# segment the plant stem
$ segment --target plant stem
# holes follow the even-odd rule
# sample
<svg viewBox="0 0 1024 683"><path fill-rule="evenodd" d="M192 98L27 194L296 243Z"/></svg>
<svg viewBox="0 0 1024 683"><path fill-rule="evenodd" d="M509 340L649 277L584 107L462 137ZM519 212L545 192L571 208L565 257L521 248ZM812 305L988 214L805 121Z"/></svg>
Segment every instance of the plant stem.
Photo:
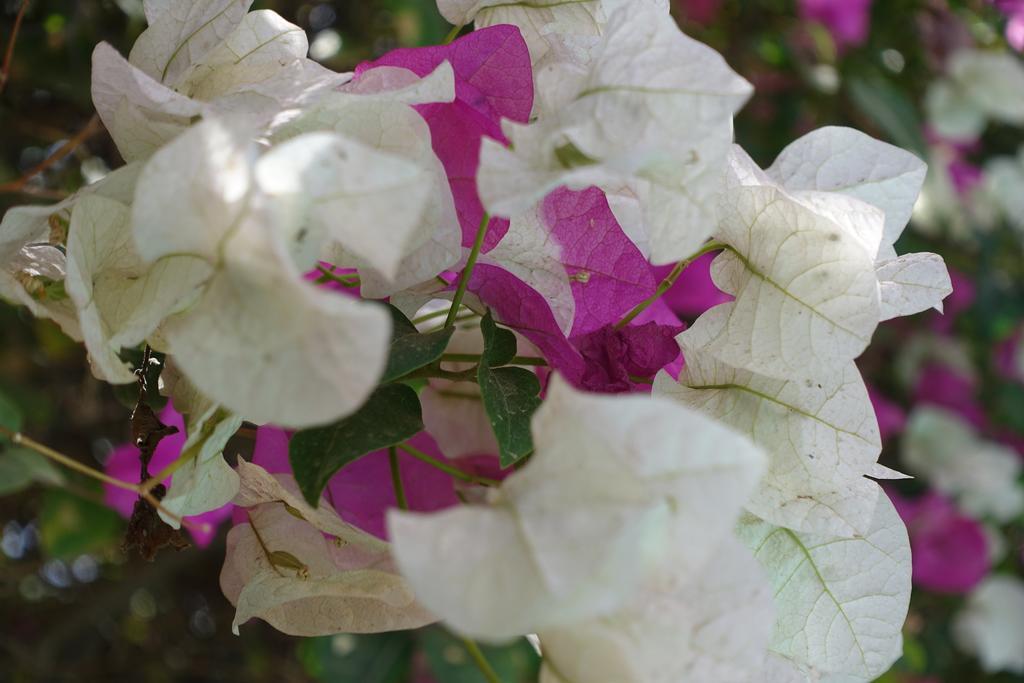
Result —
<svg viewBox="0 0 1024 683"><path fill-rule="evenodd" d="M476 319L480 317L480 315L465 308L462 310L467 311L458 315L455 319L455 323ZM445 329L445 327L442 323L442 325L424 330L423 333L428 334Z"/></svg>
<svg viewBox="0 0 1024 683"><path fill-rule="evenodd" d="M403 510L408 510L409 508L401 476L400 465L396 447L393 446L388 449L389 462L394 490L398 507Z"/></svg>
<svg viewBox="0 0 1024 683"><path fill-rule="evenodd" d="M89 138L103 129L98 115L94 115L84 128L67 141L53 153L41 162L23 174L20 178L0 185L0 193L12 193L23 192L31 179L43 172L72 153ZM32 193L38 193L34 189Z"/></svg>
<svg viewBox="0 0 1024 683"><path fill-rule="evenodd" d="M246 509L246 514L250 527L254 534L266 558L271 567L279 576L284 577L284 575L277 567L273 561L271 552L267 546L252 517L250 512Z"/></svg>
<svg viewBox="0 0 1024 683"><path fill-rule="evenodd" d="M466 482L491 487L500 486L500 482L489 478L479 477L463 471L425 453L407 444L400 444L396 447L412 456L438 469L447 473L453 477Z"/></svg>
<svg viewBox="0 0 1024 683"><path fill-rule="evenodd" d="M22 434L0 426L0 435L7 436L15 445L22 445L73 470L110 485L127 490L138 492L140 486L110 476L56 451Z"/></svg>
<svg viewBox="0 0 1024 683"><path fill-rule="evenodd" d="M29 0L22 0L20 7L16 16L8 42L2 66L0 69L0 93L4 88L9 78L15 46L18 36L29 2Z"/></svg>
<svg viewBox="0 0 1024 683"><path fill-rule="evenodd" d="M441 362L469 362L478 363L482 356L479 354L469 354L447 353L442 355ZM547 366L548 364L545 359L537 357L515 356L507 365L534 366Z"/></svg>
<svg viewBox="0 0 1024 683"><path fill-rule="evenodd" d="M414 325L418 325L440 317L446 317L448 314L450 309L441 309L431 313L420 316L411 320Z"/></svg>
<svg viewBox="0 0 1024 683"><path fill-rule="evenodd" d="M462 643L488 683L502 683L497 674L486 659L483 653L475 641L468 638L462 638Z"/></svg>
<svg viewBox="0 0 1024 683"><path fill-rule="evenodd" d="M0 435L7 437L16 445L21 445L68 468L109 485L135 492L150 505L178 523L188 528L199 528L206 529L209 525L192 523L184 520L178 515L165 508L142 484L135 484L112 477L32 439L16 431L0 426Z"/></svg>
<svg viewBox="0 0 1024 683"><path fill-rule="evenodd" d="M688 265L701 256L709 252L724 249L725 245L714 241L707 244L694 254L679 262L659 285L653 295L633 308L626 316L615 325L615 329L622 329L659 299L671 288Z"/></svg>
<svg viewBox="0 0 1024 683"><path fill-rule="evenodd" d="M454 382L477 382L477 368L475 367L459 372L455 372L442 369L436 363L412 372L400 378L401 380L424 379L443 379Z"/></svg>
<svg viewBox="0 0 1024 683"><path fill-rule="evenodd" d="M142 492L148 492L160 484L187 463L194 459L198 455L201 442L187 452L183 453L174 461L155 475L138 485L138 489Z"/></svg>
<svg viewBox="0 0 1024 683"><path fill-rule="evenodd" d="M354 288L358 287L360 283L358 275L354 274L338 274L318 264L317 268L322 275L315 281L315 284L322 284L328 282L334 282L348 288Z"/></svg>
<svg viewBox="0 0 1024 683"><path fill-rule="evenodd" d="M488 229L490 219L489 215L485 212L479 225L475 240L465 267L460 275L459 281L444 327L450 327L454 325L457 314L461 306L469 281L483 245Z"/></svg>
<svg viewBox="0 0 1024 683"><path fill-rule="evenodd" d="M446 45L449 44L455 40L464 27L464 25L455 25L451 30L446 36L442 44Z"/></svg>

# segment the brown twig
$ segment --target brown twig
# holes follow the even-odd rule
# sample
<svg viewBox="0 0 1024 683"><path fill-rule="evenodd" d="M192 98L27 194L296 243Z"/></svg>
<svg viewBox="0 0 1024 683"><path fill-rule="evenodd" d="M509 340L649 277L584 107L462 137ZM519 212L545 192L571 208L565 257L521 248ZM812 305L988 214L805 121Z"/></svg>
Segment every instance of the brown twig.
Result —
<svg viewBox="0 0 1024 683"><path fill-rule="evenodd" d="M0 71L0 93L4 89L8 80L16 42L21 25L30 0L22 0L17 14L15 20L6 50L2 67Z"/></svg>
<svg viewBox="0 0 1024 683"><path fill-rule="evenodd" d="M16 180L0 185L0 193L18 193L41 194L38 190L29 190L25 188L32 179L71 154L88 139L100 131L103 128L98 116L94 114L85 127L84 127L52 154Z"/></svg>

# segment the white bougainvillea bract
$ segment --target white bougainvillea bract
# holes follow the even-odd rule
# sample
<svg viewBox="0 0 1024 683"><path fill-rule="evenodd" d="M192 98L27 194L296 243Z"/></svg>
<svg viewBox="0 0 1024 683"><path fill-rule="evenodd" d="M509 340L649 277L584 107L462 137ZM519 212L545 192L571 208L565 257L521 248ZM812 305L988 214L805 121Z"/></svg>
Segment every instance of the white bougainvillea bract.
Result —
<svg viewBox="0 0 1024 683"><path fill-rule="evenodd" d="M733 121L754 89L713 50L684 35L661 1L505 2L438 0L440 14L466 33L451 44L395 51L342 75L311 61L304 31L246 0L145 1L148 26L126 58L104 42L94 51L92 91L96 111L127 164L53 207L15 207L0 224L0 294L84 343L95 376L116 385L137 381L132 352L148 347L162 358L161 388L184 418L187 440L164 502L167 522L235 503L221 587L236 608L235 631L254 618L299 636L411 629L439 621L459 635L497 644L536 633L543 658L542 680L554 683L732 683L876 679L899 657L912 567L906 530L877 480L902 476L879 465L880 431L856 363L881 321L940 307L952 288L943 260L934 254L897 254L895 245L910 217L927 169L914 155L849 128L825 127L795 141L763 170L733 140ZM970 77L980 56L963 55L929 105L951 134L1012 117L1010 97L994 98ZM686 325L661 301L654 266L676 263L678 272L713 251L712 279L727 298ZM1002 519L1024 505L951 470L912 424L909 463L947 492ZM223 450L245 421L258 428L255 461L229 465ZM991 599L981 590L959 627L965 641L986 628ZM914 419L944 429L983 457L996 457L965 430L929 413ZM1020 661L994 650L984 661L1017 670ZM991 73L1009 83L1018 74L999 68Z"/></svg>

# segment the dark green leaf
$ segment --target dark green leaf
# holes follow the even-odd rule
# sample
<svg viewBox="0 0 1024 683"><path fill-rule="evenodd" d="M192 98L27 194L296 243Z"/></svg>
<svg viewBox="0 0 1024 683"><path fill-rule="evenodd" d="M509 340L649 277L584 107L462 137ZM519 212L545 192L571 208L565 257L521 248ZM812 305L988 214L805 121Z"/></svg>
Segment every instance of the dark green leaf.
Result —
<svg viewBox="0 0 1024 683"><path fill-rule="evenodd" d="M855 105L885 131L894 143L916 153L924 159L927 155L927 146L921 132L923 128L914 105L905 93L890 82L886 77L879 73L851 76L849 80L849 94Z"/></svg>
<svg viewBox="0 0 1024 683"><path fill-rule="evenodd" d="M0 495L9 495L23 490L36 482L48 485L61 485L64 481L64 476L51 461L33 451L21 448L12 448L0 454Z"/></svg>
<svg viewBox="0 0 1024 683"><path fill-rule="evenodd" d="M357 412L332 425L298 432L291 441L289 449L290 460L296 480L305 498L311 505L316 506L323 490L332 476L342 467L368 453L398 444L413 436L423 429L421 410L417 393L411 388L401 384L380 386Z"/></svg>
<svg viewBox="0 0 1024 683"><path fill-rule="evenodd" d="M334 636L302 639L299 647L298 656L308 674L321 682L404 683L409 679L414 643L412 633L407 631L394 632L365 635L342 634Z"/></svg>
<svg viewBox="0 0 1024 683"><path fill-rule="evenodd" d="M501 467L509 467L532 452L533 448L530 421L534 412L541 403L539 395L541 388L540 382L534 373L523 368L509 367L492 369L481 365L478 370L478 382L485 409L499 445Z"/></svg>
<svg viewBox="0 0 1024 683"><path fill-rule="evenodd" d="M508 364L515 357L517 350L517 343L514 333L507 329L497 327L489 310L481 320L481 329L484 340L484 350L481 361L481 365L487 365L493 368Z"/></svg>
<svg viewBox="0 0 1024 683"><path fill-rule="evenodd" d="M1024 433L1024 385L1008 382L998 385L996 392L996 418L1016 432Z"/></svg>
<svg viewBox="0 0 1024 683"><path fill-rule="evenodd" d="M419 631L421 648L424 652L430 669L436 679L445 683L487 683L485 679L460 640L438 626ZM524 639L519 639L506 646L481 646L482 652L502 683L534 683L539 675L540 659L531 645Z"/></svg>
<svg viewBox="0 0 1024 683"><path fill-rule="evenodd" d="M47 556L60 559L69 558L85 553L98 551L116 544L120 539L124 524L116 512L100 504L59 489L49 489L45 493L39 519L41 545Z"/></svg>
<svg viewBox="0 0 1024 683"><path fill-rule="evenodd" d="M392 315L394 327L387 366L382 381L386 383L395 380L440 359L454 331L451 327L427 334L420 333L408 318L395 307L387 305Z"/></svg>
<svg viewBox="0 0 1024 683"><path fill-rule="evenodd" d="M0 425L12 431L20 431L22 427L22 423L23 417L21 411L17 405L1 392L0 394ZM9 443L9 440L0 435L0 444L4 444Z"/></svg>
<svg viewBox="0 0 1024 683"><path fill-rule="evenodd" d="M484 406L499 446L501 467L509 467L533 451L530 421L534 412L541 402L539 396L541 385L534 373L526 369L497 367L508 363L514 358L517 348L515 336L511 331L496 326L489 310L480 323L484 340L484 349L477 373L477 377Z"/></svg>

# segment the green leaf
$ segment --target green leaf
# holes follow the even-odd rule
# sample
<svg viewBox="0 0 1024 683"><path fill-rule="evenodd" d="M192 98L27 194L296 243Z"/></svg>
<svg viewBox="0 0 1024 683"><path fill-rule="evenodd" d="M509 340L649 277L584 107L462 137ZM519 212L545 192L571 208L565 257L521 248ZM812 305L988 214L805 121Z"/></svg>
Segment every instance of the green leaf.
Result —
<svg viewBox="0 0 1024 683"><path fill-rule="evenodd" d="M927 158L928 150L927 145L921 132L923 128L914 105L906 94L880 73L854 75L849 78L849 94L854 104L884 130L895 144L914 152L923 158Z"/></svg>
<svg viewBox="0 0 1024 683"><path fill-rule="evenodd" d="M0 425L12 431L20 431L22 427L23 417L21 411L17 405L2 393L0 393ZM9 443L9 440L0 435L0 444L4 444Z"/></svg>
<svg viewBox="0 0 1024 683"><path fill-rule="evenodd" d="M484 339L484 350L481 361L481 365L485 364L492 368L507 365L515 356L517 352L517 342L514 333L507 329L497 327L489 310L481 321L481 329Z"/></svg>
<svg viewBox="0 0 1024 683"><path fill-rule="evenodd" d="M406 683L409 679L414 643L411 631L401 631L376 634L362 635L341 634L333 636L302 639L297 654L307 673L318 681L329 682L390 683Z"/></svg>
<svg viewBox="0 0 1024 683"><path fill-rule="evenodd" d="M409 319L395 307L387 305L392 315L394 327L387 367L381 382L385 383L393 381L440 359L454 331L451 327L427 334L420 333Z"/></svg>
<svg viewBox="0 0 1024 683"><path fill-rule="evenodd" d="M516 342L513 332L497 327L488 311L481 323L484 340L484 349L477 373L477 377L484 406L499 446L501 467L509 467L532 452L533 446L530 421L534 412L541 403L539 396L541 385L535 374L528 370L516 367L493 367L510 362L516 353Z"/></svg>
<svg viewBox="0 0 1024 683"><path fill-rule="evenodd" d="M460 640L438 627L430 627L419 632L421 647L426 655L428 666L436 679L445 683L487 683L485 679ZM540 659L531 645L524 639L519 639L506 646L481 646L482 652L502 683L534 683L539 675Z"/></svg>
<svg viewBox="0 0 1024 683"><path fill-rule="evenodd" d="M995 402L996 406L995 415L998 421L1008 426L1016 432L1024 433L1024 413L1021 409L1024 404L1024 385L1013 382L1006 382L998 384L995 392L996 398Z"/></svg>
<svg viewBox="0 0 1024 683"><path fill-rule="evenodd" d="M84 553L97 551L113 545L118 541L123 530L123 522L116 512L99 503L88 500L60 489L51 489L46 491L39 517L41 547L49 557L62 559L71 558Z"/></svg>
<svg viewBox="0 0 1024 683"><path fill-rule="evenodd" d="M512 367L492 369L481 365L478 371L478 380L485 409L499 445L501 467L508 468L533 451L533 444L530 429L530 421L534 412L542 402L539 396L541 388L540 382L534 373L525 369Z"/></svg>
<svg viewBox="0 0 1024 683"><path fill-rule="evenodd" d="M49 460L31 450L20 448L14 448L0 454L0 496L13 494L27 488L32 484L37 482L50 485L61 485L65 480L63 474Z"/></svg>
<svg viewBox="0 0 1024 683"><path fill-rule="evenodd" d="M402 384L380 386L357 412L329 426L300 431L292 438L289 449L289 457L296 480L309 505L317 506L321 494L331 477L341 468L368 453L399 444L413 436L423 429L420 404L415 390Z"/></svg>

